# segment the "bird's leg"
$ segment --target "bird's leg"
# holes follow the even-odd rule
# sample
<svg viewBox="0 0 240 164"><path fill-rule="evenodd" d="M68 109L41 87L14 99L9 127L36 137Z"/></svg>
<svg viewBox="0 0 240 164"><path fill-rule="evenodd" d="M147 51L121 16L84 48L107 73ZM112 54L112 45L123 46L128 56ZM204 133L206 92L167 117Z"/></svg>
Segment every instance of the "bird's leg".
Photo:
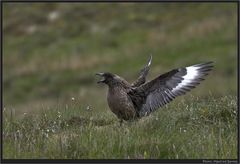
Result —
<svg viewBox="0 0 240 164"><path fill-rule="evenodd" d="M122 126L123 120L124 119L121 119L119 120L120 126Z"/></svg>

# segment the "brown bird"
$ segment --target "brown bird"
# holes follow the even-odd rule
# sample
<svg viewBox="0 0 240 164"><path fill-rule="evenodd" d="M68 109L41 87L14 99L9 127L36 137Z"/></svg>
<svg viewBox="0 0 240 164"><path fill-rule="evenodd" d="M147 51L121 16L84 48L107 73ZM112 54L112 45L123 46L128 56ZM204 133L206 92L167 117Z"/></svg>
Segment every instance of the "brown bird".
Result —
<svg viewBox="0 0 240 164"><path fill-rule="evenodd" d="M148 82L146 82L146 77L149 71L152 59L151 55L148 62L145 66L140 72L140 74L137 80L131 84L124 79L115 74L109 73L110 72L96 74L103 78L97 83L103 83L109 86L107 100L111 111L120 119L120 123L123 120L132 120L143 117L148 115L152 112L168 103L178 96L182 95L194 88L200 83L213 67L213 62L207 62L186 67L174 69L168 72L163 74Z"/></svg>

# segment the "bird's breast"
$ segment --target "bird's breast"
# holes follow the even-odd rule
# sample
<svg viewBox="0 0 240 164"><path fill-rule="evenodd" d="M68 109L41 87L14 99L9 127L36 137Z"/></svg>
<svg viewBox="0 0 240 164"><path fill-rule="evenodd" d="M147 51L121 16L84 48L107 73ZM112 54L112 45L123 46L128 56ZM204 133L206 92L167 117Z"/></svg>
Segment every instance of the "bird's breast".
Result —
<svg viewBox="0 0 240 164"><path fill-rule="evenodd" d="M127 94L126 90L122 88L110 88L108 92L107 101L108 99L108 104L112 112L117 115L118 118L126 120L134 119L136 116L136 112L134 108L133 104L130 98Z"/></svg>

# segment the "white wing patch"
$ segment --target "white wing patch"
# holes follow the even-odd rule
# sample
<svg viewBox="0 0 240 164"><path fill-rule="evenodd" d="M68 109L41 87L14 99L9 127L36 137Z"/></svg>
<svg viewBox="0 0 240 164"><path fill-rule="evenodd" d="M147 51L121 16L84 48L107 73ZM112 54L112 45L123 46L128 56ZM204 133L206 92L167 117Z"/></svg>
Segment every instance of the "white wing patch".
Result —
<svg viewBox="0 0 240 164"><path fill-rule="evenodd" d="M188 66L190 67L186 67L187 73L184 77L183 75L183 81L176 86L176 87L172 89L172 93L173 92L179 89L184 87L185 86L186 86L190 83L197 77L199 73L198 70L200 67L194 66Z"/></svg>
<svg viewBox="0 0 240 164"><path fill-rule="evenodd" d="M150 55L149 61L147 66L149 67L151 65L152 59L152 55Z"/></svg>

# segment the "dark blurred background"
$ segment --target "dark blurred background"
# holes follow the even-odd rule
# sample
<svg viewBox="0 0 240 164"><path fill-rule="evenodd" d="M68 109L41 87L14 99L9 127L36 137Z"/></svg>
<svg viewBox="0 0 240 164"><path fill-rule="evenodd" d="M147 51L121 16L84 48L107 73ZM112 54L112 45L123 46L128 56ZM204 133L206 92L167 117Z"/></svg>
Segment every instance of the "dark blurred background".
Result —
<svg viewBox="0 0 240 164"><path fill-rule="evenodd" d="M137 77L139 71L146 62L149 55L153 54L153 61L148 79L149 80L160 74L177 67L186 66L208 61L215 61L215 69L200 86L190 93L203 98L209 95L219 97L226 95L237 95L237 4L229 3L102 3L3 3L3 89L4 107L15 108L18 113L34 111L39 107L67 102L73 99L81 105L97 108L106 108L106 88L96 84L95 72L106 71L118 74L131 82Z"/></svg>

